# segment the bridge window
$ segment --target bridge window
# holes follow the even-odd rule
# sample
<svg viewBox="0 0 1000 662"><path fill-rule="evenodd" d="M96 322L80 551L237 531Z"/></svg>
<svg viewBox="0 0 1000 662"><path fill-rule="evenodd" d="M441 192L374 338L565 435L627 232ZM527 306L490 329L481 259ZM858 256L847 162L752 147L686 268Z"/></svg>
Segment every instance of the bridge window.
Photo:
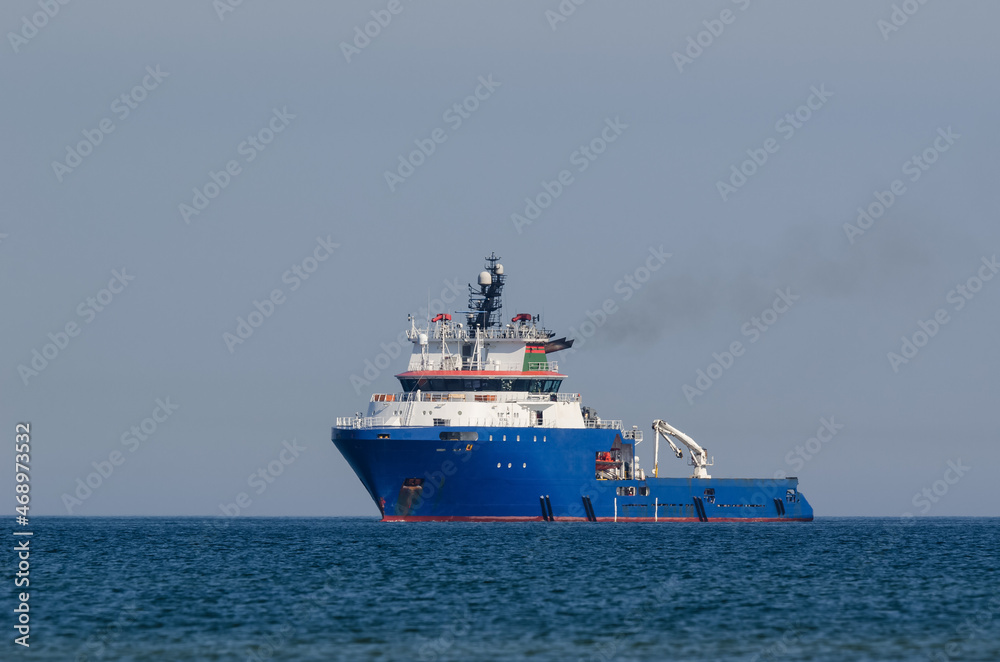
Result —
<svg viewBox="0 0 1000 662"><path fill-rule="evenodd" d="M562 383L562 379L471 379L439 378L400 378L401 385L404 391L412 392L418 389L425 391L503 391L541 393L557 393Z"/></svg>

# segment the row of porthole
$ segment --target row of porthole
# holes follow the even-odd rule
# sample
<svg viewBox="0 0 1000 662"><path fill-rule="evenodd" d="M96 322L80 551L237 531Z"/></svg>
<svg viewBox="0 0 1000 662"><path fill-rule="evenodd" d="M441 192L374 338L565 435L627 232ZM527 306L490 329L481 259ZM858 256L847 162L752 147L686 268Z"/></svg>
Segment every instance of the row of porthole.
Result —
<svg viewBox="0 0 1000 662"><path fill-rule="evenodd" d="M507 468L512 468L512 463L507 463ZM497 468L501 468L502 464L503 463L498 463L497 466ZM526 468L526 463L522 463L522 468Z"/></svg>
<svg viewBox="0 0 1000 662"><path fill-rule="evenodd" d="M502 435L502 441L507 441L507 435ZM537 435L533 435L533 441L537 443ZM520 435L516 435L516 441L520 442ZM493 435L489 435L489 441L493 441ZM544 435L542 441L545 442L547 441L547 437Z"/></svg>

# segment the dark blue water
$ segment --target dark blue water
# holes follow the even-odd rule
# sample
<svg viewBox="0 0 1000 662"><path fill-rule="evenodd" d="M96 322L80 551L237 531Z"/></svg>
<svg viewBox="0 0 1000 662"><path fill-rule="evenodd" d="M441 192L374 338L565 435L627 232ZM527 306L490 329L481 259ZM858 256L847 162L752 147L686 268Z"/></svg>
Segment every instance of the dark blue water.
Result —
<svg viewBox="0 0 1000 662"><path fill-rule="evenodd" d="M820 519L810 524L468 524L387 524L365 519L104 519L36 518L31 560L32 647L28 651L13 645L12 578L3 594L5 642L0 643L0 659L93 660L803 660L1000 660L1000 519L931 519L903 525L897 519ZM12 553L3 554L4 577L14 577Z"/></svg>

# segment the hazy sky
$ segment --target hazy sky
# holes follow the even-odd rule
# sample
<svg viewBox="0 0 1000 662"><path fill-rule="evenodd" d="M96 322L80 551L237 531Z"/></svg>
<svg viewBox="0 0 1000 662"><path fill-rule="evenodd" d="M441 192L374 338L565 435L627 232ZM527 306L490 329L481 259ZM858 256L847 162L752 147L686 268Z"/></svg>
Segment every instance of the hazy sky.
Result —
<svg viewBox="0 0 1000 662"><path fill-rule="evenodd" d="M997 515L998 269L998 41L999 6L991 2L728 2L336 2L70 2L10 0L0 8L3 142L0 242L3 427L12 447L16 421L32 422L32 514L67 514L65 493L77 515L211 515L245 491L252 500L243 515L377 515L377 509L329 439L334 418L365 409L371 392L396 392L404 355L359 386L414 313L451 288L473 282L491 250L502 256L508 277L506 313L542 313L547 327L578 339L576 352L557 355L566 383L603 416L645 429L662 417L709 447L719 477L797 475L817 515ZM661 472L686 477L691 469L668 455ZM0 494L13 494L12 471L0 471ZM100 470L107 474L89 494L78 485ZM638 453L652 469L651 434ZM826 421L833 438L809 442Z"/></svg>

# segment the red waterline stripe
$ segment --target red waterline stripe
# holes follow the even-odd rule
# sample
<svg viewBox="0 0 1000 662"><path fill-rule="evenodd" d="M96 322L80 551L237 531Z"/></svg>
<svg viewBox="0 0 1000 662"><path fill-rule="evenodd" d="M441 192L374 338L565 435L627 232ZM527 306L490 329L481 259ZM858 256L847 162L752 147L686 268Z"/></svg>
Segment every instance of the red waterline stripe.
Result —
<svg viewBox="0 0 1000 662"><path fill-rule="evenodd" d="M483 379L489 377L518 376L542 376L563 378L567 375L549 371L499 371L471 370L469 371L416 371L400 373L395 377L453 377L467 379Z"/></svg>
<svg viewBox="0 0 1000 662"><path fill-rule="evenodd" d="M394 516L386 516L380 521L387 522L425 522L429 521L446 522L540 522L545 520L538 516L406 516L402 517ZM813 518L709 518L708 522L810 522ZM649 517L619 517L618 521L623 523L636 522L699 522L698 517L686 518L674 518L660 517L656 519ZM573 521L584 522L588 520L583 517L556 517L555 521ZM614 522L614 517L597 517L598 522Z"/></svg>

